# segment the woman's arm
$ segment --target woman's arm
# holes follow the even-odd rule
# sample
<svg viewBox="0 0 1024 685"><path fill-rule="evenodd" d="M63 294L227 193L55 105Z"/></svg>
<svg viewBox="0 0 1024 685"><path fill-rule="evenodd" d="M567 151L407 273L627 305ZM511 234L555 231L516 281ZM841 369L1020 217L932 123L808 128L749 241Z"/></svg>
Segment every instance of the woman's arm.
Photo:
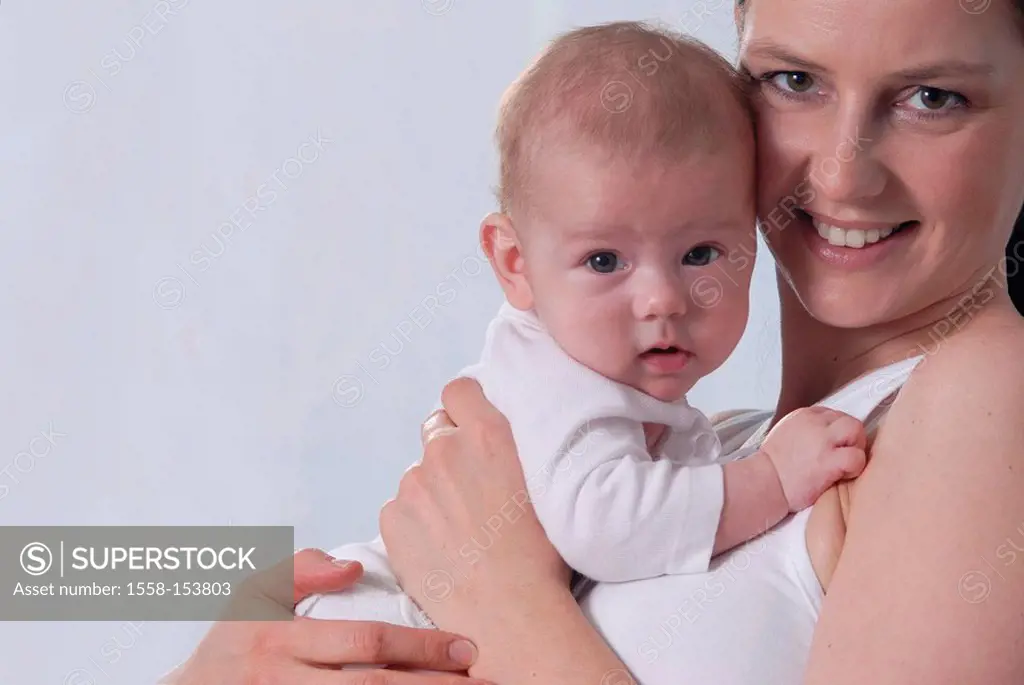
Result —
<svg viewBox="0 0 1024 685"><path fill-rule="evenodd" d="M891 409L873 447L870 464L852 489L844 548L830 584L812 647L806 682L810 685L904 685L908 683L1018 685L1024 681L1024 557L1024 504L1024 366L1019 363L1020 335L980 341L950 340L914 374Z"/></svg>
<svg viewBox="0 0 1024 685"><path fill-rule="evenodd" d="M460 378L447 385L441 397L446 411L432 416L424 426L424 456L421 464L405 473L396 499L386 505L381 514L381 530L390 558L403 585L438 625L448 630L456 628L476 644L480 653L470 675L499 683L518 684L533 682L563 685L626 685L633 681L620 661L587 622L570 593L568 570L546 537L526 494L526 485L507 420L486 400L477 382Z"/></svg>
<svg viewBox="0 0 1024 685"><path fill-rule="evenodd" d="M465 626L480 651L476 664L468 670L471 676L503 685L534 683L549 685L636 685L624 666L584 617L567 587L557 587L550 583L526 585L490 578L485 582L492 584L491 591L505 587L507 591L498 596L481 594L474 598L461 598L462 610L453 605L451 617L442 627ZM493 597L490 601L479 602L481 596ZM464 610L463 620L454 614Z"/></svg>

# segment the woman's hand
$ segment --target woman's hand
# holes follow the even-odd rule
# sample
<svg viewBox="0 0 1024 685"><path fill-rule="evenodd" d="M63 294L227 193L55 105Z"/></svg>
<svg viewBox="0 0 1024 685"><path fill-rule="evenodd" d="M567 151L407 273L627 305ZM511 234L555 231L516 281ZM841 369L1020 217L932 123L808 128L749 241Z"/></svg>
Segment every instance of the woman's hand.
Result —
<svg viewBox="0 0 1024 685"><path fill-rule="evenodd" d="M470 685L477 682L463 675L472 663L476 650L472 644L458 636L438 631L415 629L371 622L320 620L298 617L291 621L221 622L215 624L189 660L160 682L170 685L339 685L372 682L378 685ZM312 594L343 590L358 580L362 573L361 565L334 560L319 550L303 550L294 556L294 595L292 606L282 606L291 612L295 604ZM366 670L339 671L339 665L369 663L398 664L406 668L451 672L451 676L440 674L425 675L394 670L380 670L370 679Z"/></svg>
<svg viewBox="0 0 1024 685"><path fill-rule="evenodd" d="M432 415L423 426L424 457L421 464L405 473L396 499L386 505L381 514L381 530L391 562L405 589L438 625L472 638L480 655L470 673L497 682L572 685L600 685L633 683L623 664L589 625L569 590L569 571L548 540L531 506L511 430L503 415L486 400L477 382L458 378L447 385L441 397L445 410Z"/></svg>
<svg viewBox="0 0 1024 685"><path fill-rule="evenodd" d="M423 424L423 462L407 471L401 482L397 498L384 506L380 519L381 532L392 563L405 591L411 595L437 624L470 636L492 624L504 606L511 611L522 608L516 598L544 587L567 593L570 573L547 538L530 503L511 430L505 417L485 398L478 383L461 377L448 384L442 394L443 411L436 412Z"/></svg>

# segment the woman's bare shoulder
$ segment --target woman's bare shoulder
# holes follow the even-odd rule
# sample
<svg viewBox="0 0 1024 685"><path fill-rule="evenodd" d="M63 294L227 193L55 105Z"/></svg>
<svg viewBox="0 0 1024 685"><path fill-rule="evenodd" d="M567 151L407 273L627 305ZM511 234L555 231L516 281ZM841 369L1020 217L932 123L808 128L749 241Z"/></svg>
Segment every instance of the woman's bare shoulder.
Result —
<svg viewBox="0 0 1024 685"><path fill-rule="evenodd" d="M947 462L963 464L965 459L974 458L972 469L999 469L997 455L1014 461L1024 448L1024 423L1019 419L1024 403L1024 317L1005 317L988 321L984 325L941 341L929 351L902 389L883 421L871 446L869 464L862 477L851 485L851 504L857 492L872 482L871 473L889 473L889 462L898 461L907 469L916 464L931 471Z"/></svg>
<svg viewBox="0 0 1024 685"><path fill-rule="evenodd" d="M901 392L900 399L912 402L928 398L946 406L959 391L989 393L1024 377L1024 365L1020 358L1024 348L1024 318L1016 315L1004 314L981 322L959 334L935 340L925 351L925 358ZM947 391L937 398L932 392L941 388Z"/></svg>
<svg viewBox="0 0 1024 685"><path fill-rule="evenodd" d="M911 673L945 674L946 682L967 682L966 673L986 673L990 682L1017 682L1024 671L1024 657L1020 653L1020 618L1024 613L1024 565L1005 552L1008 538L1019 535L1024 509L1024 422L1019 418L1024 401L1024 368L1014 351L1024 349L1024 333L1014 324L957 339L952 338L921 362L893 404L875 438L867 468L849 489L849 503L833 502L834 508L846 511L841 525L833 521L842 537L841 553L828 574L829 583L810 661L855 662L870 672L885 672L901 682L909 682ZM985 655L980 663L975 656L950 657L954 644L958 655Z"/></svg>
<svg viewBox="0 0 1024 685"><path fill-rule="evenodd" d="M977 478L999 480L1008 496L1016 487L999 475L1014 470L1024 474L1024 422L1019 419L1024 403L1024 319L1001 321L970 334L947 339L932 347L901 392L871 444L869 464L861 478L836 484L818 500L808 525L808 546L822 585L827 587L845 543L846 531L855 503L866 495L869 501L878 490L900 499L913 491L901 489L925 487L930 478L940 479L935 488L947 487L957 468L966 466ZM967 518L963 525L984 526Z"/></svg>

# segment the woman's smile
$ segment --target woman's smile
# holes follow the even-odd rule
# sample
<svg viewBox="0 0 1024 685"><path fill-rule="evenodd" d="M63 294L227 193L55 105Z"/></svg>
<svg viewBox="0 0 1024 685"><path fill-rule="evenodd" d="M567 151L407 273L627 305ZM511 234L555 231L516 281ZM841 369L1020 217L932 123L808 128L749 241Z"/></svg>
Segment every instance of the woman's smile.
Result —
<svg viewBox="0 0 1024 685"><path fill-rule="evenodd" d="M832 266L852 270L869 268L894 254L903 254L910 246L921 225L919 221L906 221L894 224L886 222L854 221L843 221L804 210L795 210L794 215L805 244L812 255Z"/></svg>
<svg viewBox="0 0 1024 685"><path fill-rule="evenodd" d="M917 221L845 221L804 209L796 211L812 221L814 227L822 238L834 246L861 249L885 240L891 236L916 225Z"/></svg>

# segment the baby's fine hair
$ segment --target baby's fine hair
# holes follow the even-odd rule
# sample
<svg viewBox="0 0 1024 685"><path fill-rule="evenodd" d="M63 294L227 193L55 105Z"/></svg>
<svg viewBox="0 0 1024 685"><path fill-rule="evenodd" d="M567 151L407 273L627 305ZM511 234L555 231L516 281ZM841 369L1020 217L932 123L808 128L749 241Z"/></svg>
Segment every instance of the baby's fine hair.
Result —
<svg viewBox="0 0 1024 685"><path fill-rule="evenodd" d="M531 166L542 149L566 140L596 147L619 158L636 159L652 156L665 161L682 161L694 153L713 151L724 143L753 139L753 111L745 79L722 57L706 45L681 33L640 22L616 22L574 29L554 39L503 94L495 136L500 158L500 176L496 194L502 212L509 213L528 202Z"/></svg>

